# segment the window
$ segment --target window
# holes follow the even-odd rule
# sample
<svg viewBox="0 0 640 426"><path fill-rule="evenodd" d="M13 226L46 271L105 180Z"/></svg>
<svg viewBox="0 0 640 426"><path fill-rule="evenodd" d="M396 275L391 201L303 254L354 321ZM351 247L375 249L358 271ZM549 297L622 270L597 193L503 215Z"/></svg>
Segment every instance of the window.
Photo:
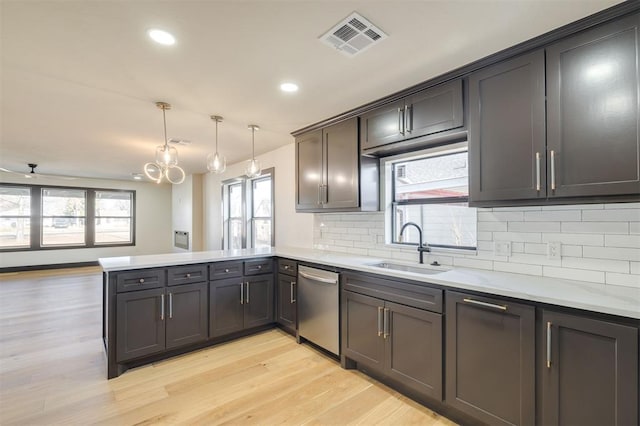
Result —
<svg viewBox="0 0 640 426"><path fill-rule="evenodd" d="M433 247L464 249L475 249L477 242L477 209L468 207L468 156L466 144L457 144L425 151L409 156L405 155L386 160L385 164L390 200L388 212L390 217L391 243L402 244L418 244L419 236L415 227L406 227L400 240L399 233L403 226L412 221L422 228L424 241Z"/></svg>
<svg viewBox="0 0 640 426"><path fill-rule="evenodd" d="M0 250L9 251L72 248L88 248L100 246L134 245L134 235L135 191L96 189L91 188L49 187L37 185L0 184Z"/></svg>
<svg viewBox="0 0 640 426"><path fill-rule="evenodd" d="M229 180L223 182L223 205L224 219L223 248L228 249L255 248L270 247L275 244L274 223L273 217L274 169L263 170L261 177L253 179L243 177Z"/></svg>

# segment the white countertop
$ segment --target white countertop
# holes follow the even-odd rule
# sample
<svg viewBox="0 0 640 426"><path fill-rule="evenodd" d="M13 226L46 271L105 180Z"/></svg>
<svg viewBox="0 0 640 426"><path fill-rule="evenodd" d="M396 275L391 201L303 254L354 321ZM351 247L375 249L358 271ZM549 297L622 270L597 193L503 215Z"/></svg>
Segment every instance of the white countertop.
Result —
<svg viewBox="0 0 640 426"><path fill-rule="evenodd" d="M386 261L390 263L405 264L409 263L371 257L351 255L320 250L288 247L277 247L264 249L253 249L176 253L153 255L100 258L99 262L105 272L210 262L257 257L276 256L342 268L439 285L453 289L470 290L497 295L633 318L640 319L640 289L589 283L562 279L462 268L456 268L436 274L426 274L393 270L370 266L374 263Z"/></svg>

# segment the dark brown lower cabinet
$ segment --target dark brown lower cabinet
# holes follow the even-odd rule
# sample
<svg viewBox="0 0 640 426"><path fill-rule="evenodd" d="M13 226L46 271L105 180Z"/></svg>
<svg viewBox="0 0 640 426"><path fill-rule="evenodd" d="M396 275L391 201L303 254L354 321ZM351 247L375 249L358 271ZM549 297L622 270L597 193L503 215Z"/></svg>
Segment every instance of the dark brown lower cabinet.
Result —
<svg viewBox="0 0 640 426"><path fill-rule="evenodd" d="M284 328L294 334L296 330L297 320L296 287L296 278L293 276L283 274L279 274L277 284L277 315L276 322Z"/></svg>
<svg viewBox="0 0 640 426"><path fill-rule="evenodd" d="M274 303L273 290L273 274L244 277L232 278L210 282L210 319L209 329L210 337L217 337L257 326L273 323L273 307Z"/></svg>
<svg viewBox="0 0 640 426"><path fill-rule="evenodd" d="M442 400L442 315L356 293L345 291L343 295L343 355L348 358L400 382L420 394Z"/></svg>
<svg viewBox="0 0 640 426"><path fill-rule="evenodd" d="M504 300L446 291L446 403L451 406L485 423L495 425L532 425L535 421L535 310L532 306L508 302Z"/></svg>
<svg viewBox="0 0 640 426"><path fill-rule="evenodd" d="M543 364L538 366L542 373L542 418L540 423L546 425L638 425L638 329L636 328L600 320L544 310L542 317L544 332L543 342L541 342Z"/></svg>
<svg viewBox="0 0 640 426"><path fill-rule="evenodd" d="M208 334L207 329L207 283L192 284L123 293L117 294L117 361L123 361L133 359L189 344L206 340Z"/></svg>

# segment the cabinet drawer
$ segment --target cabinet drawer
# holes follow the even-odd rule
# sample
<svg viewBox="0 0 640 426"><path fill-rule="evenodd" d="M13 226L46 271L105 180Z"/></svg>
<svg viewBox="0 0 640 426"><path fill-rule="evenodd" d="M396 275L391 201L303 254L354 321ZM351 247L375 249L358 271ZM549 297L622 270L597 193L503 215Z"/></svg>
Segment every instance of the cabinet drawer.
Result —
<svg viewBox="0 0 640 426"><path fill-rule="evenodd" d="M403 281L397 281L380 277L361 274L342 274L342 281L344 290L362 294L405 305L417 308L442 313L443 297L443 291L420 284Z"/></svg>
<svg viewBox="0 0 640 426"><path fill-rule="evenodd" d="M297 276L297 262L292 260L284 259L279 259L278 262L278 272L284 274L293 276Z"/></svg>
<svg viewBox="0 0 640 426"><path fill-rule="evenodd" d="M142 269L128 272L118 273L116 277L116 287L118 293L125 292L150 289L164 287L165 283L165 273L164 269Z"/></svg>
<svg viewBox="0 0 640 426"><path fill-rule="evenodd" d="M200 282L207 281L207 265L199 264L189 265L178 267L169 268L167 275L168 286L176 285Z"/></svg>
<svg viewBox="0 0 640 426"><path fill-rule="evenodd" d="M243 272L243 261L230 261L228 262L223 262L213 263L209 265L209 280L216 280L228 278L238 277L242 276Z"/></svg>
<svg viewBox="0 0 640 426"><path fill-rule="evenodd" d="M248 260L244 262L244 275L252 275L269 273L273 271L273 262L271 258L266 259Z"/></svg>

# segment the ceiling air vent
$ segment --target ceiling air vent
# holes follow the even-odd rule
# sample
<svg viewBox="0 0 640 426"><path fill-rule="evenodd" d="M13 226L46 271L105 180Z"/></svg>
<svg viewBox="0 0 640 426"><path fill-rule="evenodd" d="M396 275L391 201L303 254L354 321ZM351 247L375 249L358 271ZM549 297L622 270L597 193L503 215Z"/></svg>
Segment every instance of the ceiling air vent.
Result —
<svg viewBox="0 0 640 426"><path fill-rule="evenodd" d="M340 51L347 56L353 56L365 50L388 37L388 36L368 20L357 13L353 13L336 25L326 33L319 38L322 42Z"/></svg>
<svg viewBox="0 0 640 426"><path fill-rule="evenodd" d="M169 138L168 141L168 143L172 144L183 145L190 145L192 141L188 140L175 138Z"/></svg>

